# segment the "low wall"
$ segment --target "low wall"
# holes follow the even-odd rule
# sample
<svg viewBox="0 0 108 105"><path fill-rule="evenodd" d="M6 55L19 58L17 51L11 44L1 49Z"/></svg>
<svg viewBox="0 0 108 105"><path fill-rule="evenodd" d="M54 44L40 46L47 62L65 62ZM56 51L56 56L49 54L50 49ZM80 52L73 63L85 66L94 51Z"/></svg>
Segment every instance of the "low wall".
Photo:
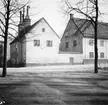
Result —
<svg viewBox="0 0 108 105"><path fill-rule="evenodd" d="M34 58L28 57L27 63L26 61L26 65L39 65L52 64L50 65L57 64L55 65L60 64L80 64L78 63L82 64L83 62L83 58L82 54L56 54L58 55L54 55L51 57L52 56L48 57L49 56L45 57L44 56L42 57L34 57L36 58L32 57Z"/></svg>
<svg viewBox="0 0 108 105"><path fill-rule="evenodd" d="M86 64L93 64L94 63L94 59L84 59L83 63ZM108 59L98 59L98 64L107 64L108 63Z"/></svg>
<svg viewBox="0 0 108 105"><path fill-rule="evenodd" d="M83 55L81 54L59 54L59 58L67 58L69 61L69 63L74 64L78 63L82 63L83 61ZM65 62L65 61L64 60L64 62Z"/></svg>

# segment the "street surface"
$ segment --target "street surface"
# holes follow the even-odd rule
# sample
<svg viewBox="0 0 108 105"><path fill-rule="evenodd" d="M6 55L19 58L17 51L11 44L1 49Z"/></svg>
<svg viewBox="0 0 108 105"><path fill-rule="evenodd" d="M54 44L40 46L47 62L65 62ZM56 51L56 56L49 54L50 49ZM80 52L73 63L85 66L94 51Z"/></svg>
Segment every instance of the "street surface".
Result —
<svg viewBox="0 0 108 105"><path fill-rule="evenodd" d="M56 67L52 66L48 67L37 67L19 68L12 68L8 69L8 74L6 78L4 78L0 77L0 100L6 102L2 105L108 105L108 70L99 70L99 74L94 74L93 71L93 66L79 66L75 65L74 67L70 66L66 66L60 67L62 66Z"/></svg>

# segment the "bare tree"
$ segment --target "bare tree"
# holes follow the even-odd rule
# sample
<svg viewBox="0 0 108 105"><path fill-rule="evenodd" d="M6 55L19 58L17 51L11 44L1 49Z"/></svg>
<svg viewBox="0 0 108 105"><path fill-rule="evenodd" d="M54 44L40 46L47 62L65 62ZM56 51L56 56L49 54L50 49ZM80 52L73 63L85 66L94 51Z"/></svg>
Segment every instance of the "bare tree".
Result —
<svg viewBox="0 0 108 105"><path fill-rule="evenodd" d="M98 29L98 0L96 0L95 3L95 9L96 13L95 20L95 25L94 32L95 30L94 34L95 32L95 38L94 36L95 40L94 48L95 54L95 69L94 67L95 71L93 72L98 73L98 50L97 43Z"/></svg>
<svg viewBox="0 0 108 105"><path fill-rule="evenodd" d="M94 47L95 56L94 67L94 73L98 73L98 52L97 41L98 31L97 33L98 27L98 13L100 13L99 9L98 8L98 0L79 0L75 6L74 8L71 2L72 1L66 0L64 1L66 5L66 8L64 9L65 13L69 13L68 14L72 12L74 12L81 15L87 19L90 20L94 28L94 42L95 40Z"/></svg>
<svg viewBox="0 0 108 105"><path fill-rule="evenodd" d="M13 26L17 25L16 24L15 21L14 21L18 11L24 7L29 1L30 0L25 1L25 0L24 1L18 0L1 0L0 3L0 37L1 35L4 39L4 49L3 64L3 68L2 77L5 77L7 73L6 71L7 65L7 40L9 36L9 35L14 36L13 33L13 31L17 31L16 30Z"/></svg>

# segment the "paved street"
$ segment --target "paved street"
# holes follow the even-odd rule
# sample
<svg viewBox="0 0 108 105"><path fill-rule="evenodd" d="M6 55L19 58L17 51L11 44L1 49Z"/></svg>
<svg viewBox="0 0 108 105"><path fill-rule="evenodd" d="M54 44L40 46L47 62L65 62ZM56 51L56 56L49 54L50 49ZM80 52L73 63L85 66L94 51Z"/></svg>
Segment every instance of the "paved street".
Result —
<svg viewBox="0 0 108 105"><path fill-rule="evenodd" d="M108 105L108 72L107 70L101 71L103 70L99 70L99 74L94 74L92 69L94 69L91 67L86 70L86 68L82 67L81 67L79 71L77 67L75 71L75 68L68 67L63 69L63 68L51 67L47 68L49 70L47 71L44 67L43 72L35 72L38 71L39 67L35 71L35 69L34 67L31 71L33 72L28 72L28 70L21 72L21 70L20 68L18 73L18 71L13 72L13 70L8 71L8 75L5 79L1 77L0 78L0 94L1 100L5 101L5 104L3 105ZM51 69L56 70L52 72ZM43 67L40 67L40 71L41 69Z"/></svg>

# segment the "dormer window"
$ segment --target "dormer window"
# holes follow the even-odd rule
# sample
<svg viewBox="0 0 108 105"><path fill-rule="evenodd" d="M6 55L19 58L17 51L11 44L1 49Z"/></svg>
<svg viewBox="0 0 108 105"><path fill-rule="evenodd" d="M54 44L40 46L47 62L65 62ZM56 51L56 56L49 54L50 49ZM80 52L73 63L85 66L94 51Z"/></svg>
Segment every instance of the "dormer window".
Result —
<svg viewBox="0 0 108 105"><path fill-rule="evenodd" d="M42 28L42 32L45 32L45 28Z"/></svg>

